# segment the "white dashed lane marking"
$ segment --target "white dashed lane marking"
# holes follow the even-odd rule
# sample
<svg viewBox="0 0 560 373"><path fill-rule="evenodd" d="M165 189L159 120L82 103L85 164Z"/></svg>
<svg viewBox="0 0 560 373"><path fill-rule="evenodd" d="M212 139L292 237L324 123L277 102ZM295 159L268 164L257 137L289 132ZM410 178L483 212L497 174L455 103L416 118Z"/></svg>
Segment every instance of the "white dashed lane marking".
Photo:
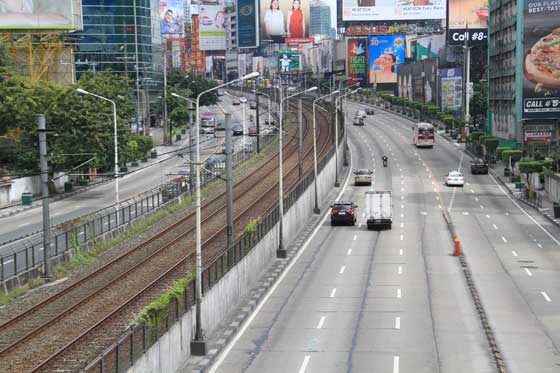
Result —
<svg viewBox="0 0 560 373"><path fill-rule="evenodd" d="M330 298L334 298L335 294L336 294L336 290L338 289L334 288L333 288L330 294Z"/></svg>
<svg viewBox="0 0 560 373"><path fill-rule="evenodd" d="M530 270L528 269L530 268L524 268L524 269L528 276L532 276L532 274Z"/></svg>
<svg viewBox="0 0 560 373"><path fill-rule="evenodd" d="M551 298L549 297L545 291L541 291L541 295L544 297L547 302L552 302Z"/></svg>
<svg viewBox="0 0 560 373"><path fill-rule="evenodd" d="M322 316L320 319L320 320L317 326L317 329L321 329L323 325L325 320L325 316Z"/></svg>

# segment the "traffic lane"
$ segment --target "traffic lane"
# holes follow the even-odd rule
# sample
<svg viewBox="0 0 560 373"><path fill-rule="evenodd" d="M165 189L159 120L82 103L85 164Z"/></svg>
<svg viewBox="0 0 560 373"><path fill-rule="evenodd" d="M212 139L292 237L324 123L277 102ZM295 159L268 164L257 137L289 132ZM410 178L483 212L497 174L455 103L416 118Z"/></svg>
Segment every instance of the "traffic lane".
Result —
<svg viewBox="0 0 560 373"><path fill-rule="evenodd" d="M393 143L393 147L409 154L404 175L412 175L405 177L406 207L403 211L406 218L401 223L400 229L417 230L411 239L420 252L412 261L417 262L425 262L424 274L428 277L429 287L429 294L434 322L434 327L439 353L441 371L456 372L489 372L494 371L492 359L488 351L486 339L466 285L462 271L456 259L450 256L452 249L450 236L442 216L439 198L433 175L426 171L417 158L418 153L406 137L397 133L398 129L394 127L384 127L372 117L373 126L368 127L376 138L385 138ZM403 240L410 240L410 234L405 231Z"/></svg>
<svg viewBox="0 0 560 373"><path fill-rule="evenodd" d="M558 362L555 356L558 352L558 307L552 300L550 296L551 291L542 290L558 283L558 263L557 250L548 251L541 248L536 235L545 234L521 211L509 213L513 204L489 176L475 178L463 188L453 188L453 193L446 193L450 204L454 199L453 215L454 221L469 257L477 282L482 284L479 290L492 313L498 339L502 344L504 354L511 368L517 371L552 371ZM459 157L455 145L444 142L441 150L451 162ZM542 259L536 262L548 263L552 268L547 274L535 275L538 270L538 265L533 265L535 256ZM519 252L525 252L528 248L533 253L529 259L519 259ZM559 288L553 287L556 296ZM529 348L523 347L528 343L532 346ZM475 236L481 231L482 237Z"/></svg>

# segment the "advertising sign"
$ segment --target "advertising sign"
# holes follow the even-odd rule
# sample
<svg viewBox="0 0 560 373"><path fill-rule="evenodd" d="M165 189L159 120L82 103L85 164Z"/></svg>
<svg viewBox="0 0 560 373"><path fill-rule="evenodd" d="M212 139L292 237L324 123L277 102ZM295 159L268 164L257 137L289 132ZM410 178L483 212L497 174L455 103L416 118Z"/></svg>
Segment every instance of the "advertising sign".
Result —
<svg viewBox="0 0 560 373"><path fill-rule="evenodd" d="M284 43L285 37L294 38L305 38L309 36L310 12L309 1L293 0L294 1L261 0L260 4L260 36L261 40L271 40L275 43Z"/></svg>
<svg viewBox="0 0 560 373"><path fill-rule="evenodd" d="M199 5L199 36L200 50L206 51L209 50L225 50L226 48L225 11L224 7L220 5L204 5Z"/></svg>
<svg viewBox="0 0 560 373"><path fill-rule="evenodd" d="M352 39L347 39L347 60L348 68L347 68L350 86L359 82L363 85L367 82L367 57L366 53L368 42L368 38L354 38Z"/></svg>
<svg viewBox="0 0 560 373"><path fill-rule="evenodd" d="M486 44L488 36L487 27L487 21L489 12L487 0L449 0L448 31L447 37L449 45L465 45L465 41L469 45L477 45Z"/></svg>
<svg viewBox="0 0 560 373"><path fill-rule="evenodd" d="M557 1L544 0L526 0L524 4L524 21L523 44L524 53L523 64L523 118L529 118L556 119L560 118L560 12Z"/></svg>
<svg viewBox="0 0 560 373"><path fill-rule="evenodd" d="M184 0L160 0L159 5L160 25L161 33L162 35L179 37L180 35L184 33Z"/></svg>
<svg viewBox="0 0 560 373"><path fill-rule="evenodd" d="M460 113L462 110L462 93L463 89L462 76L462 70L461 66L456 68L447 68L439 70L440 74L441 88L441 110L443 111L448 108Z"/></svg>
<svg viewBox="0 0 560 373"><path fill-rule="evenodd" d="M343 21L377 21L400 20L446 19L446 4L447 0L342 0Z"/></svg>
<svg viewBox="0 0 560 373"><path fill-rule="evenodd" d="M258 18L258 0L237 0L237 9L238 23L237 27L238 33L238 48L250 48L258 46L258 35L257 30Z"/></svg>
<svg viewBox="0 0 560 373"><path fill-rule="evenodd" d="M75 0L0 0L0 29L21 29L25 30L42 29L61 29L68 30L77 29L79 24L81 23L79 19L75 19L77 14L81 20L81 8L75 7Z"/></svg>
<svg viewBox="0 0 560 373"><path fill-rule="evenodd" d="M405 37L401 35L394 36L369 36L369 83L397 83L397 66L405 61Z"/></svg>
<svg viewBox="0 0 560 373"><path fill-rule="evenodd" d="M533 142L551 142L552 138L552 131L526 131L524 135L525 139L525 141L530 143Z"/></svg>
<svg viewBox="0 0 560 373"><path fill-rule="evenodd" d="M400 65L398 69L398 84L399 96L415 101L427 104L435 104L437 100L437 59L428 59L417 62Z"/></svg>
<svg viewBox="0 0 560 373"><path fill-rule="evenodd" d="M300 56L297 52L291 51L283 51L278 53L278 71L282 73L289 73L300 69Z"/></svg>
<svg viewBox="0 0 560 373"><path fill-rule="evenodd" d="M346 28L345 32L346 36L358 36L381 35L387 35L401 33L406 32L409 28L409 24L401 24L397 25L351 25Z"/></svg>
<svg viewBox="0 0 560 373"><path fill-rule="evenodd" d="M412 50L410 55L417 61L430 58L437 58L442 55L445 49L445 34L436 34L434 35L417 38L416 40L412 41L410 45Z"/></svg>

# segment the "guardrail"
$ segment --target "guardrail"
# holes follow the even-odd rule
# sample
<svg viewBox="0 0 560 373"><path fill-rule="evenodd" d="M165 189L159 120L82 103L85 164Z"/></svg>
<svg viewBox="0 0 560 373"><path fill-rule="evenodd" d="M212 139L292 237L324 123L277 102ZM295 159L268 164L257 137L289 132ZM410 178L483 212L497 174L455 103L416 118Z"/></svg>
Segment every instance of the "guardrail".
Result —
<svg viewBox="0 0 560 373"><path fill-rule="evenodd" d="M194 298L195 280L193 279L186 285L182 297L172 299L167 309L162 312L161 323L151 327L141 322L133 326L115 343L108 348L82 371L88 373L119 372L124 371L133 365L136 360L140 357L177 321L194 305ZM202 278L202 290L203 294L210 290L221 278L250 252L274 227L278 223L279 215L279 207L276 203L269 211L256 225L255 232L245 233L235 242L233 246L217 257L203 269ZM289 209L314 181L314 173L311 172L301 180L284 198L284 208L285 212ZM318 162L318 172L321 172L334 155L334 147ZM341 137L339 143L343 142Z"/></svg>
<svg viewBox="0 0 560 373"><path fill-rule="evenodd" d="M87 247L100 238L126 228L130 224L147 214L151 213L170 203L177 201L178 197L192 192L186 177L181 177L170 183L163 184L144 193L120 203L117 210L114 205L87 215L58 225L51 228L51 258L56 263L61 263L72 257L72 249L79 247ZM38 233L21 240L16 241L4 246L11 250L10 254L0 256L0 282L5 289L15 286L11 282L24 281L30 278L37 277L43 272L43 249L42 234ZM208 167L208 172L203 170L201 174L201 186L203 187L217 178L225 172L225 162ZM250 158L255 153L248 153L241 150L233 154L233 167L237 166ZM263 147L272 142L274 136L266 136L260 141Z"/></svg>

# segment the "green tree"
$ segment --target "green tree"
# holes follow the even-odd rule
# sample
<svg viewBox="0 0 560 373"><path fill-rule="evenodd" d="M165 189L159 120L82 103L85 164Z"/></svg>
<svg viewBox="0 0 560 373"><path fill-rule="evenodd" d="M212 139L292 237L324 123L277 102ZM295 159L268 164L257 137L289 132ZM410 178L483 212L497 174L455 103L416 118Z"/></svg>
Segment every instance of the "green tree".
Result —
<svg viewBox="0 0 560 373"><path fill-rule="evenodd" d="M488 110L488 82L483 80L476 82L473 86L474 93L470 103L470 114L472 119L477 123L484 123Z"/></svg>

